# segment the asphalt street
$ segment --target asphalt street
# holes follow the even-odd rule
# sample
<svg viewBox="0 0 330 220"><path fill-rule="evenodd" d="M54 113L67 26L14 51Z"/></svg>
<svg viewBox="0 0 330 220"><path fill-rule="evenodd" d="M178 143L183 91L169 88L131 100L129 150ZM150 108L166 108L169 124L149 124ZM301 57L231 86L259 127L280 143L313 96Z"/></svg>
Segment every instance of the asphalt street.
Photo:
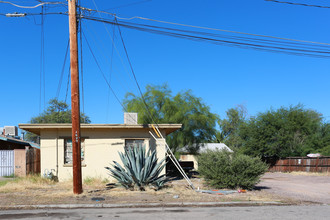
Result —
<svg viewBox="0 0 330 220"><path fill-rule="evenodd" d="M50 219L132 219L136 220L173 219L206 219L257 219L294 219L300 220L307 219L316 219L320 220L325 219L329 219L330 213L330 205L313 205L311 206L265 206L243 207L205 207L201 208L195 207L159 208L115 208L67 209L53 209L31 210L10 210L0 211L0 219Z"/></svg>

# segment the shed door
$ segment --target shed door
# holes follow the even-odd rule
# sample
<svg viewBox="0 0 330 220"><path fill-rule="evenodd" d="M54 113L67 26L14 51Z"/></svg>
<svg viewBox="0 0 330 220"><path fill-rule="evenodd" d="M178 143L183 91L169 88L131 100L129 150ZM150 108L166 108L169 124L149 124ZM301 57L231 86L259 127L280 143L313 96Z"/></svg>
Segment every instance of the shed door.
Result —
<svg viewBox="0 0 330 220"><path fill-rule="evenodd" d="M0 150L0 176L10 176L14 174L14 151L12 150Z"/></svg>

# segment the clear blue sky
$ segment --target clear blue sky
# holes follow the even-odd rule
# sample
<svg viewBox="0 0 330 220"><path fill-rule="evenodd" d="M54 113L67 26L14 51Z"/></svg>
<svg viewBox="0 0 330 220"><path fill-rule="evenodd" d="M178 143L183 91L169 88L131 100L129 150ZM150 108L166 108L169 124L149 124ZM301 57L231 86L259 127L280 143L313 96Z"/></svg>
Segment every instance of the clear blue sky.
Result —
<svg viewBox="0 0 330 220"><path fill-rule="evenodd" d="M270 109L302 103L307 108L313 109L323 114L326 119L330 120L330 105L329 101L330 87L330 59L322 59L264 52L216 45L179 39L121 28L126 45L138 80L143 91L148 84L157 85L167 83L174 93L191 89L194 95L202 98L212 111L224 119L226 110L240 104L245 105L250 116ZM307 7L275 3L262 0L247 1L243 0L154 0L150 1L128 0L118 0L100 1L95 0L98 9L113 12L122 17L139 16L173 22L244 32L328 43L330 42L330 9ZM0 15L1 73L0 87L1 91L0 127L29 122L32 116L37 116L44 108L44 102L56 96L68 38L68 18L64 15L46 15L44 22L45 44L45 100L43 91L40 103L40 67L41 35L40 16L30 16L23 18L10 18ZM104 72L111 80L111 85L121 101L127 91L139 94L129 72L129 68L117 32L114 39L116 47L113 52L111 40L103 24L90 21L83 20L83 30ZM106 85L84 41L83 45L84 85L84 110L94 123L123 123L123 110ZM7 4L1 4L0 13L24 12L39 13L42 8L30 9L20 9ZM65 100L68 69L65 69L59 98ZM330 6L330 2L319 0L301 0L300 3L325 5ZM81 0L81 6L97 9L92 1ZM57 11L66 12L66 6L59 6L55 8L48 8L46 12ZM37 1L15 1L19 5L37 5ZM146 24L161 25L153 22L139 21ZM112 26L107 25L108 31L112 34ZM129 6L112 9L116 7L130 4ZM112 16L101 15L107 18ZM70 95L67 100L70 104Z"/></svg>

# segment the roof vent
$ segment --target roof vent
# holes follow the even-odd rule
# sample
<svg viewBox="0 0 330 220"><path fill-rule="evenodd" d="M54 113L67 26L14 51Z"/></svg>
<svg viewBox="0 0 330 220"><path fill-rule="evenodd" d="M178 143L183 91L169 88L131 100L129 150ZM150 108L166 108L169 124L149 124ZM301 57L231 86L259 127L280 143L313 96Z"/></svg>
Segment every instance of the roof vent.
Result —
<svg viewBox="0 0 330 220"><path fill-rule="evenodd" d="M10 136L18 136L18 128L15 126L4 126L5 134L3 135Z"/></svg>
<svg viewBox="0 0 330 220"><path fill-rule="evenodd" d="M126 112L124 114L124 124L139 124L137 123L138 119L138 113Z"/></svg>

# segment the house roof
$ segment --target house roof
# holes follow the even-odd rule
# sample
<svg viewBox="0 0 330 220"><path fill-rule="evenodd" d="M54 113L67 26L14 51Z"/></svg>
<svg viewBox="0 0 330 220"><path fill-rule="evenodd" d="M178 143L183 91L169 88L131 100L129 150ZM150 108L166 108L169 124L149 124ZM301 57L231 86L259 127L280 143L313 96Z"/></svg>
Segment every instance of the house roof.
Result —
<svg viewBox="0 0 330 220"><path fill-rule="evenodd" d="M226 150L230 152L233 152L226 144L222 143L204 143L202 149L201 147L200 152L205 152L207 150Z"/></svg>
<svg viewBox="0 0 330 220"><path fill-rule="evenodd" d="M148 130L152 129L152 125L150 124L144 124L146 125L140 124L81 124L81 128L82 130L93 129L144 129ZM19 128L30 132L35 134L40 135L41 130L63 129L70 129L72 128L72 124L67 123L64 123L60 124L19 124ZM165 130L166 135L167 135L181 128L183 124L161 124L157 125L153 125L156 127L157 126L161 130Z"/></svg>
<svg viewBox="0 0 330 220"><path fill-rule="evenodd" d="M202 153L207 151L208 150L213 150L211 151L218 150L226 150L230 152L233 152L226 144L222 143L199 143L200 147L198 151L198 153ZM179 152L184 153L188 153L187 147L188 148L189 146L187 145ZM196 144L191 145L195 147L196 147Z"/></svg>
<svg viewBox="0 0 330 220"><path fill-rule="evenodd" d="M40 146L37 144L26 141L19 139L14 138L6 136L0 135L0 140L6 142L8 142L24 146L30 146L35 148L40 149Z"/></svg>

